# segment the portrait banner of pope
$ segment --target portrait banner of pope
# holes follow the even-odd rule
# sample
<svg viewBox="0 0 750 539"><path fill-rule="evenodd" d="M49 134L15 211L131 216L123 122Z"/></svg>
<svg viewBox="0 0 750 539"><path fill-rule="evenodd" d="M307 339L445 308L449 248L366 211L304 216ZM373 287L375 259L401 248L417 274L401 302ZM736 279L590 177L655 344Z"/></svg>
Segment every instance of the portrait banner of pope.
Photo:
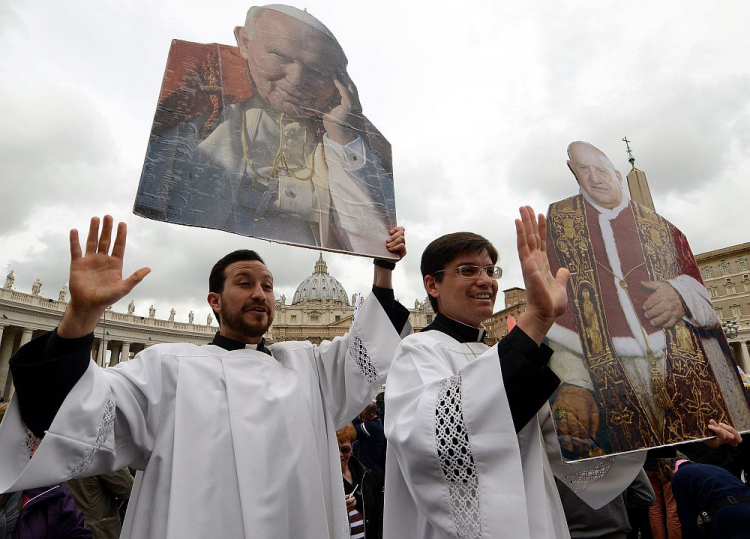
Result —
<svg viewBox="0 0 750 539"><path fill-rule="evenodd" d="M389 143L363 114L356 86L347 73L348 59L332 31L307 12L283 4L250 8L244 25L234 29L238 46L194 43L176 40L172 42L133 212L146 218L185 225L209 228L289 244L381 258L393 258L382 240L396 224L395 196Z"/></svg>
<svg viewBox="0 0 750 539"><path fill-rule="evenodd" d="M551 204L548 211L547 246L553 273L560 267L569 268L568 308L547 334L554 352L550 366L562 381L550 403L564 459L575 460L668 445L713 437L707 425L711 419L728 423L740 431L750 430L750 409L738 370L685 236L671 223L647 207L631 200L620 173L604 153L587 142L572 142L568 147L568 165L580 188L579 194Z"/></svg>

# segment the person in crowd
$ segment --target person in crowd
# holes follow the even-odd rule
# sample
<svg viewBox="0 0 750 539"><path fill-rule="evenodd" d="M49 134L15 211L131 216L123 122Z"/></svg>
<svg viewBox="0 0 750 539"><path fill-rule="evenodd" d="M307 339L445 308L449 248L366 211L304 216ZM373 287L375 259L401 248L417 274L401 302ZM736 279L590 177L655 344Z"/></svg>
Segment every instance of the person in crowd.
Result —
<svg viewBox="0 0 750 539"><path fill-rule="evenodd" d="M655 493L655 501L649 510L649 518L652 532L654 539L682 539L682 533L671 483L668 477L662 473L660 463L664 458L648 457L644 465L650 482Z"/></svg>
<svg viewBox="0 0 750 539"><path fill-rule="evenodd" d="M344 493L351 531L351 537L358 539L380 539L382 535L383 507L382 496L378 486L371 473L353 454L353 444L357 435L353 424L349 423L336 432L338 442L343 480Z"/></svg>
<svg viewBox="0 0 750 539"><path fill-rule="evenodd" d="M725 469L717 466L696 463L683 459L675 460L673 466L665 465L665 473L671 477L672 486L684 539L696 539L700 537L709 536L714 539L750 539L750 488ZM703 533L699 528L698 519L702 520Z"/></svg>
<svg viewBox="0 0 750 539"><path fill-rule="evenodd" d="M433 241L422 254L421 269L425 288L437 317L420 333L406 337L398 348L386 386L386 423L387 451L384 526L384 538L495 537L510 530L517 539L568 537L568 529L551 472L554 465L560 478L593 507L603 505L626 489L642 466L643 458L627 457L611 462L565 466L561 462L547 401L560 382L547 365L552 352L542 341L551 324L566 308L567 269L551 273L546 252L546 220L542 214L537 218L530 207L522 207L516 225L517 248L527 293L527 308L512 331L491 349L482 342L486 332L482 323L491 317L501 275L496 248L482 236L467 232L448 234Z"/></svg>
<svg viewBox="0 0 750 539"><path fill-rule="evenodd" d="M349 536L349 525L341 494L335 427L343 426L373 398L388 370L410 312L395 300L391 286L392 263L375 259L373 293L364 303L348 334L317 346L307 342L285 342L266 348L263 336L273 321L275 304L273 275L256 251L237 250L217 261L210 273L207 299L219 323L219 331L209 345L169 344L148 347L132 360L104 370L91 361L92 333L107 306L120 300L151 271L143 267L124 280L122 275L127 229L121 222L112 245L113 219L106 215L99 235L100 219L92 218L84 253L75 230L71 231L70 303L57 329L26 344L10 361L16 392L0 430L0 492L20 490L71 478L110 473L129 465L139 470L121 537L125 538L182 539L186 537L306 537L342 539ZM399 260L406 252L404 230L396 227L385 241L387 249ZM42 440L31 460L27 447L36 437Z"/></svg>
<svg viewBox="0 0 750 539"><path fill-rule="evenodd" d="M64 483L55 485L28 489L0 494L0 538L5 539L92 539L92 533L84 527L84 516L76 506L75 500ZM0 424L9 405L3 401L0 405Z"/></svg>
<svg viewBox="0 0 750 539"><path fill-rule="evenodd" d="M568 487L562 482L556 479L556 483L572 539L627 539L629 533L632 529L632 524L629 517L629 509L643 508L647 510L654 502L655 496L645 471L641 470L628 488L604 506L595 510L583 501Z"/></svg>
<svg viewBox="0 0 750 539"><path fill-rule="evenodd" d="M94 539L116 539L120 537L121 525L119 505L129 500L133 484L133 477L128 469L125 468L117 472L70 480L66 483L75 498L77 506L84 514L85 526L92 531Z"/></svg>
<svg viewBox="0 0 750 539"><path fill-rule="evenodd" d="M377 404L373 401L352 421L357 433L354 453L358 460L369 469L378 491L382 495L384 484L386 449L386 441L383 425L377 414L378 410Z"/></svg>
<svg viewBox="0 0 750 539"><path fill-rule="evenodd" d="M710 436L709 418L741 429L750 428L750 409L717 317L685 236L674 226L652 210L630 200L619 173L605 154L587 142L572 142L568 147L568 165L580 187L580 194L552 204L548 213L547 242L552 267L578 267L569 282L569 308L554 324L548 335L554 354L551 365L563 383L552 404L564 448L572 459L664 445ZM599 420L599 406L603 411L603 422Z"/></svg>

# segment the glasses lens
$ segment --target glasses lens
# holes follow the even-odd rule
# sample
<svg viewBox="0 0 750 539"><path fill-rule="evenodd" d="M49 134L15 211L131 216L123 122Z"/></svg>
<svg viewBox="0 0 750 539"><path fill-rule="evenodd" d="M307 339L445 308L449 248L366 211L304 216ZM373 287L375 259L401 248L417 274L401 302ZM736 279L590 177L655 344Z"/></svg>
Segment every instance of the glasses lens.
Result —
<svg viewBox="0 0 750 539"><path fill-rule="evenodd" d="M493 279L497 279L501 278L502 274L502 268L498 266L491 266L487 268L488 275L490 275Z"/></svg>
<svg viewBox="0 0 750 539"><path fill-rule="evenodd" d="M343 454L349 454L352 450L352 448L348 446L342 446L344 447L339 447L340 452Z"/></svg>
<svg viewBox="0 0 750 539"><path fill-rule="evenodd" d="M481 270L478 266L474 265L462 265L457 268L461 276L465 278L469 278L473 279L479 276Z"/></svg>

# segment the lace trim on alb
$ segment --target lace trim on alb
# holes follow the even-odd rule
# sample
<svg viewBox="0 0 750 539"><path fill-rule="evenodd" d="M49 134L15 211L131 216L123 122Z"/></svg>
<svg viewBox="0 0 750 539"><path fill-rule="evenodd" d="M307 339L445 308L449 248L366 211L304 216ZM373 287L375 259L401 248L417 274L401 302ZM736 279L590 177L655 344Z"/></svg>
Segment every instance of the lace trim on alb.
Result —
<svg viewBox="0 0 750 539"><path fill-rule="evenodd" d="M348 349L348 353L354 362L361 370L367 382L372 383L379 379L378 372L371 359L367 349L357 334L353 332Z"/></svg>
<svg viewBox="0 0 750 539"><path fill-rule="evenodd" d="M116 404L114 395L110 389L104 408L104 412L100 422L97 428L97 436L93 443L84 456L74 467L70 473L69 478L79 477L89 469L95 457L95 455L112 433L114 429L114 423L116 412Z"/></svg>
<svg viewBox="0 0 750 539"><path fill-rule="evenodd" d="M43 439L36 437L27 427L27 432L25 440L27 450L30 458L31 458L37 449Z"/></svg>
<svg viewBox="0 0 750 539"><path fill-rule="evenodd" d="M581 492L594 482L604 477L610 470L614 462L614 457L606 457L599 460L599 461L593 469L582 470L565 475L563 481L569 488L575 492Z"/></svg>
<svg viewBox="0 0 750 539"><path fill-rule="evenodd" d="M448 488L452 516L456 531L456 537L460 539L473 539L482 537L481 515L480 513L478 476L464 419L462 401L462 378L460 372L441 383L437 399L435 422L435 433L438 457Z"/></svg>

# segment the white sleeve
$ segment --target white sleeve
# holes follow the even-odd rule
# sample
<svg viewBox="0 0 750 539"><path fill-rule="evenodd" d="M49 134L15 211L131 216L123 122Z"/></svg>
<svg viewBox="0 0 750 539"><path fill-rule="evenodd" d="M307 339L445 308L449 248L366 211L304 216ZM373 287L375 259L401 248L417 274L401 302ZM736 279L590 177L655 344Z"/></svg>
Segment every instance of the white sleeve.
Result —
<svg viewBox="0 0 750 539"><path fill-rule="evenodd" d="M580 498L595 510L602 507L626 490L636 477L642 468L646 458L646 451L637 451L631 453L585 460L574 463L567 463L563 462L557 436L548 404L539 413L539 419L551 468L555 476L564 483Z"/></svg>
<svg viewBox="0 0 750 539"><path fill-rule="evenodd" d="M348 334L340 338L323 342L317 350L318 375L322 392L337 429L342 427L356 417L373 398L389 372L394 353L401 338L375 296L370 294L360 308Z"/></svg>
<svg viewBox="0 0 750 539"><path fill-rule="evenodd" d="M413 508L435 531L435 537L480 537L482 530L513 530L518 537L527 537L529 528L526 512L527 503L518 440L504 389L497 349L493 347L455 373L443 356L433 351L440 343L418 342L407 337L399 347L387 382L385 428L389 451L387 476L386 519ZM393 529L387 535L399 536Z"/></svg>
<svg viewBox="0 0 750 539"><path fill-rule="evenodd" d="M13 398L0 428L0 492L22 490L62 482L74 478L115 472L127 466L142 469L148 460L154 443L163 401L161 367L158 351L147 349L131 361L109 369L102 369L92 362L67 396L32 458L27 444L30 434L21 418L17 399Z"/></svg>
<svg viewBox="0 0 750 539"><path fill-rule="evenodd" d="M667 281L678 293L684 302L690 314L684 317L687 322L695 326L702 328L714 328L718 327L720 323L711 302L710 296L705 286L692 277L687 275L680 275L674 279Z"/></svg>
<svg viewBox="0 0 750 539"><path fill-rule="evenodd" d="M371 252L374 245L382 250L382 256L389 259L393 256L385 248L383 241L388 235L389 230L396 226L394 185L391 175L385 170L360 136L345 147L333 141L325 134L323 142L328 159L330 196L341 226L346 232L354 252Z"/></svg>

